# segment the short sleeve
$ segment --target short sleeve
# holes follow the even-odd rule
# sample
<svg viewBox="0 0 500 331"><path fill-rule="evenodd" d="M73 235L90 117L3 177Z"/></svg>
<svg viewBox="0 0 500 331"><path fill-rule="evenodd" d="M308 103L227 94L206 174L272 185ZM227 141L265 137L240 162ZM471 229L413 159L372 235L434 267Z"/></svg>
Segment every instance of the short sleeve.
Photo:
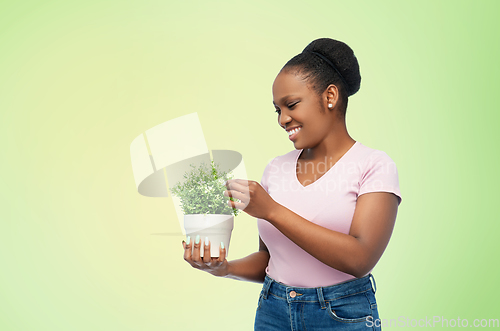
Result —
<svg viewBox="0 0 500 331"><path fill-rule="evenodd" d="M269 193L269 177L271 170L273 166L273 163L276 158L274 158L268 163L264 170L261 180L260 185L264 188L267 193Z"/></svg>
<svg viewBox="0 0 500 331"><path fill-rule="evenodd" d="M376 150L375 152L371 153L368 159L360 181L360 187L358 195L359 196L366 193L375 192L387 192L395 194L399 198L398 205L401 203L402 199L399 186L399 180L397 168L395 162L383 151Z"/></svg>

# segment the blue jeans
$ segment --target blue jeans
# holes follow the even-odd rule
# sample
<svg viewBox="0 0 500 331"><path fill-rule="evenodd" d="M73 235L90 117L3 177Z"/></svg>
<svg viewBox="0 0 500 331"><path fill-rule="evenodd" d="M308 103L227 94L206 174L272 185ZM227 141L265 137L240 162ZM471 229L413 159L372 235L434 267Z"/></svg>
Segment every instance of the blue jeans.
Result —
<svg viewBox="0 0 500 331"><path fill-rule="evenodd" d="M314 288L306 288L292 287L278 282L266 275L262 290L259 298L255 321L254 329L259 331L286 330L298 331L307 330L380 330L381 328L375 326L375 322L379 317L375 296L376 286L373 274L364 277L355 279L331 286ZM373 287L370 279L373 278Z"/></svg>

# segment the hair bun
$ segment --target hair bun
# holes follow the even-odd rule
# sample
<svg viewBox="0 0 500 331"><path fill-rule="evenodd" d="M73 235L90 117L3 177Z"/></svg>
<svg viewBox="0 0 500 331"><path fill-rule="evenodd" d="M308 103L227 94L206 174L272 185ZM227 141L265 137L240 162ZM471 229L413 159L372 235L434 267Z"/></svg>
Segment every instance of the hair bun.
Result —
<svg viewBox="0 0 500 331"><path fill-rule="evenodd" d="M340 41L328 38L323 38L312 41L302 52L315 52L320 54L327 58L331 62L333 63L345 82L348 95L350 96L354 94L359 90L361 79L358 62L352 49L346 44Z"/></svg>

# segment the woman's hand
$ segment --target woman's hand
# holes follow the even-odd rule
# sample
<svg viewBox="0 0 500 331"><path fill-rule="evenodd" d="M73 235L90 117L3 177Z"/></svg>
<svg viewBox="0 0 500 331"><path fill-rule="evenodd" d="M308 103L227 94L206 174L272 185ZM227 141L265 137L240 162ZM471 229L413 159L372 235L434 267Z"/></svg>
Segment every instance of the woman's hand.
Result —
<svg viewBox="0 0 500 331"><path fill-rule="evenodd" d="M226 182L226 186L228 190L224 192L224 195L240 200L240 202L228 200L229 205L234 208L240 209L247 213L251 216L267 220L278 205L258 182L239 179L231 179Z"/></svg>
<svg viewBox="0 0 500 331"><path fill-rule="evenodd" d="M215 276L223 277L228 275L228 262L226 259L226 249L221 247L219 249L219 258L211 257L211 253L210 248L211 244L209 241L207 246L203 242L204 257L200 256L200 252L202 244L199 237L197 237L198 243L194 242L188 236L187 242L183 241L184 253L184 260L189 263L193 267L205 271ZM192 248L194 243L194 248Z"/></svg>

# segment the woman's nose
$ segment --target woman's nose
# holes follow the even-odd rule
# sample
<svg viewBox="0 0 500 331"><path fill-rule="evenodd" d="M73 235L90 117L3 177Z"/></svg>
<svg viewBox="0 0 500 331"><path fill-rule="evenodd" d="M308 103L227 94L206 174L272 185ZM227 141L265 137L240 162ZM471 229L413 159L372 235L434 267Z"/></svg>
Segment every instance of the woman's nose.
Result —
<svg viewBox="0 0 500 331"><path fill-rule="evenodd" d="M279 117L278 120L279 124L284 128L286 128L286 124L290 122L291 121L291 117L287 115L282 112Z"/></svg>

